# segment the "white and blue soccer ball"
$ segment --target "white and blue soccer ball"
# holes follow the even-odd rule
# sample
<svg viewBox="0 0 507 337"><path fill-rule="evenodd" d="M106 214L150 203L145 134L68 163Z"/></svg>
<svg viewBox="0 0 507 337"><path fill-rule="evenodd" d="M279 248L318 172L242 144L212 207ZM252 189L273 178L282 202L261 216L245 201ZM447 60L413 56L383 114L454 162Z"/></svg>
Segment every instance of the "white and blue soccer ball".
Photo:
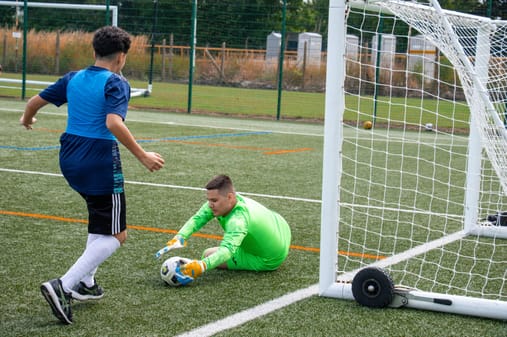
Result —
<svg viewBox="0 0 507 337"><path fill-rule="evenodd" d="M167 259L163 262L161 266L160 273L162 280L170 286L175 287L183 285L177 280L176 274L176 270L178 267L191 261L190 259L182 257L175 256Z"/></svg>

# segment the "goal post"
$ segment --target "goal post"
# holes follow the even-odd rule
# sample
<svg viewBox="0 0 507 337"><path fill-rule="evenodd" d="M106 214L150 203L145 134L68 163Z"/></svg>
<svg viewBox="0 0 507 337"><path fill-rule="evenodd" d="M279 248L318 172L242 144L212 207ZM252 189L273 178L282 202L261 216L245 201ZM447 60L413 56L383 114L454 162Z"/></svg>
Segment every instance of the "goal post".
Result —
<svg viewBox="0 0 507 337"><path fill-rule="evenodd" d="M111 25L116 26L118 25L118 6L114 5L101 5L79 4L57 3L33 2L27 2L27 7L42 8L54 8L67 9L90 10L94 10L103 11L110 10L112 14L112 21ZM24 2L16 1L1 1L0 5L7 6L20 7L24 7Z"/></svg>
<svg viewBox="0 0 507 337"><path fill-rule="evenodd" d="M29 8L62 9L67 10L103 11L106 12L111 11L111 26L118 26L118 22L119 10L117 5L103 5L81 4L59 3L47 2L27 2L26 5ZM29 80L23 79L14 79L0 78L0 83L14 84L18 84L25 88L27 84L35 86L31 90L40 91L42 86L48 86L54 82ZM131 97L149 96L152 86L150 83L147 89L141 88L131 88ZM6 6L18 8L24 8L25 4L23 1L0 1L0 6ZM6 87L9 88L18 88L16 87ZM22 53L26 53L25 49Z"/></svg>
<svg viewBox="0 0 507 337"><path fill-rule="evenodd" d="M507 208L507 21L495 20L441 9L437 1L363 0L330 0L325 111L319 295L354 300L361 304L377 307L408 307L507 320L507 226L497 220Z"/></svg>

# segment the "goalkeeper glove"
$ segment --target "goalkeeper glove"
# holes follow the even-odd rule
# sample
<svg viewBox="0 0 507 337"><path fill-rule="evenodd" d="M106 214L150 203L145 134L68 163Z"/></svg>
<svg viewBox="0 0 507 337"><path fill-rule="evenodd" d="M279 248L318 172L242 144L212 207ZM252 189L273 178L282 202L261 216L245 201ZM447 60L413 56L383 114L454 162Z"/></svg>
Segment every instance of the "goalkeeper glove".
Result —
<svg viewBox="0 0 507 337"><path fill-rule="evenodd" d="M172 239L168 241L165 247L161 249L155 254L155 258L159 258L164 254L173 249L181 248L186 246L187 244L185 239L180 235L175 235Z"/></svg>
<svg viewBox="0 0 507 337"><path fill-rule="evenodd" d="M204 261L200 260L194 260L192 261L187 263L180 266L180 273L184 275L193 279L195 279L203 274L207 268L206 264Z"/></svg>
<svg viewBox="0 0 507 337"><path fill-rule="evenodd" d="M166 243L167 247L169 247L169 250L181 248L186 246L187 244L186 240L180 235L176 235L170 240Z"/></svg>

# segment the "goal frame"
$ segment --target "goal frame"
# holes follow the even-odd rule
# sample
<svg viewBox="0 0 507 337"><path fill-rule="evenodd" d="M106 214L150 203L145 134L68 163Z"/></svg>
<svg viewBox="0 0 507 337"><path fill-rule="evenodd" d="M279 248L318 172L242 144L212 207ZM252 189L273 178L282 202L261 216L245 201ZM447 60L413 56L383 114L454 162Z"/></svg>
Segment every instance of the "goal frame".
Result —
<svg viewBox="0 0 507 337"><path fill-rule="evenodd" d="M331 233L339 233L340 205L340 184L342 169L342 164L339 158L342 151L343 129L342 121L345 108L345 99L344 82L346 77L344 60L346 47L346 27L347 6L354 2L359 3L364 7L379 10L374 1L344 0L329 0L328 46L325 103L325 110L322 185L321 230L319 296L353 300L352 283L354 275L362 268L339 275L336 273L338 260L337 253L339 251L337 235ZM391 307L404 307L507 320L507 302L503 301L420 291L416 289L408 289L395 286L394 297ZM477 226L478 181L468 178L467 185L465 220L462 230L455 233L376 262L370 265L382 268L420 254L470 235L481 235L507 238L507 228ZM472 117L469 138L469 156L481 156L481 144L478 130ZM468 174L475 174L480 171L480 161L469 161ZM488 62L489 52L476 53L477 63ZM474 85L480 88L484 85L475 78Z"/></svg>
<svg viewBox="0 0 507 337"><path fill-rule="evenodd" d="M42 8L48 8L71 9L96 10L110 10L111 12L112 25L117 27L118 23L118 6L114 5L108 5L110 6L102 5L78 4L56 3L29 2L28 2L27 3L27 7ZM7 6L24 7L24 2L16 1L1 1L0 5Z"/></svg>
<svg viewBox="0 0 507 337"><path fill-rule="evenodd" d="M84 10L107 11L107 10L111 11L111 26L118 26L118 5L102 5L80 4L58 3L27 2L26 6L36 8L46 8L69 9ZM19 80L15 79L0 78L0 83L16 84L20 84L24 87L28 84L36 86L47 86L52 84L53 82L29 80L23 79ZM131 97L149 96L152 87L149 84L147 89L137 88L131 88ZM24 7L24 2L20 1L0 1L0 6ZM22 50L24 54L26 51Z"/></svg>

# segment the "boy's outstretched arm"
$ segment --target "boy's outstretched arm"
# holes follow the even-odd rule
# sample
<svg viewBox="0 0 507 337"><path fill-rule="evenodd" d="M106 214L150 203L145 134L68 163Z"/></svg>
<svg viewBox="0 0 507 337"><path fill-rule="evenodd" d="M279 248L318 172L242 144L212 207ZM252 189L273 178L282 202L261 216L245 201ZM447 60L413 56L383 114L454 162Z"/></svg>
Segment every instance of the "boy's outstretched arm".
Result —
<svg viewBox="0 0 507 337"><path fill-rule="evenodd" d="M134 137L123 121L122 116L112 113L108 113L106 120L106 126L111 131L121 144L122 144L151 172L159 170L164 167L164 160L160 154L153 152L146 152L136 141Z"/></svg>
<svg viewBox="0 0 507 337"><path fill-rule="evenodd" d="M20 119L20 124L24 126L27 130L31 130L33 124L38 120L34 117L38 111L44 106L48 104L49 102L45 100L38 95L31 98L27 103L25 107L25 110L23 114Z"/></svg>

